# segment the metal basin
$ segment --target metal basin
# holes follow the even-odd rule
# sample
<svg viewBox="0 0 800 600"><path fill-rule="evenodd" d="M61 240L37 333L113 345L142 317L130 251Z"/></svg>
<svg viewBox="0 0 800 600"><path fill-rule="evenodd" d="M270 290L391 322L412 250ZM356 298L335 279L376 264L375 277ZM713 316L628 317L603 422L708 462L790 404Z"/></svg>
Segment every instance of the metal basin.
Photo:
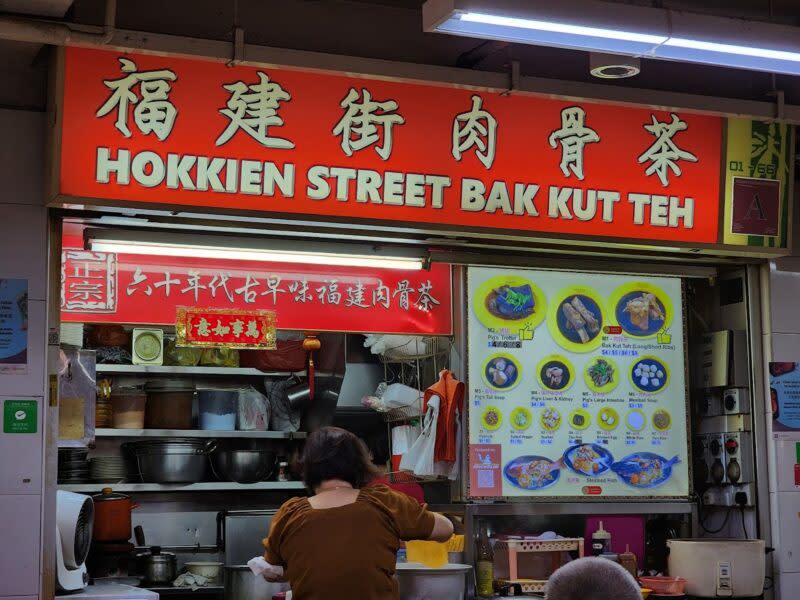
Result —
<svg viewBox="0 0 800 600"><path fill-rule="evenodd" d="M191 483L205 481L208 468L208 453L210 449L206 442L187 441L159 442L138 442L131 445L143 482L166 483Z"/></svg>
<svg viewBox="0 0 800 600"><path fill-rule="evenodd" d="M254 576L248 566L225 566L225 600L272 600L273 595L290 589L287 583L271 583L266 581L261 577Z"/></svg>
<svg viewBox="0 0 800 600"><path fill-rule="evenodd" d="M265 480L271 475L275 465L276 456L275 452L264 450L238 449L217 449L211 453L212 468L217 478L223 481L232 481L238 483L253 483Z"/></svg>

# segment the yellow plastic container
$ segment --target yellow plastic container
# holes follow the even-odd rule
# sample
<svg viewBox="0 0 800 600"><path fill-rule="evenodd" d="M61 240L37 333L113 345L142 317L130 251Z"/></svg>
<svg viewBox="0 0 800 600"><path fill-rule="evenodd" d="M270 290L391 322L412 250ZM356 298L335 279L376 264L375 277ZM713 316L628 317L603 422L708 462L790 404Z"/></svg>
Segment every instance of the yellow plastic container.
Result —
<svg viewBox="0 0 800 600"><path fill-rule="evenodd" d="M410 563L419 563L430 568L441 568L448 563L448 555L447 544L429 541L407 541L406 546L407 561Z"/></svg>

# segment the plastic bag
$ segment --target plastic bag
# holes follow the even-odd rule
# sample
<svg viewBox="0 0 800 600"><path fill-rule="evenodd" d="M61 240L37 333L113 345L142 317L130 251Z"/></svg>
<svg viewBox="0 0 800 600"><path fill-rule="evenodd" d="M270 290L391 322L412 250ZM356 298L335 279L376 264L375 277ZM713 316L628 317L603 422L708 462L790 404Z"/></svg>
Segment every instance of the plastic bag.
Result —
<svg viewBox="0 0 800 600"><path fill-rule="evenodd" d="M307 361L307 353L303 346L303 339L299 340L277 341L277 346L275 350L242 350L240 362L242 367L255 368L264 371L284 371L291 372L305 370Z"/></svg>
<svg viewBox="0 0 800 600"><path fill-rule="evenodd" d="M197 366L201 359L203 352L203 348L180 347L176 346L175 341L171 339L167 341L164 356L164 364L171 366Z"/></svg>
<svg viewBox="0 0 800 600"><path fill-rule="evenodd" d="M266 378L264 384L271 411L270 420L270 425L272 430L277 431L294 432L299 431L301 418L300 412L292 410L286 390L297 382L293 379L277 380Z"/></svg>
<svg viewBox="0 0 800 600"><path fill-rule="evenodd" d="M208 348L203 350L200 362L202 366L222 367L235 368L239 367L239 354L238 350L229 348Z"/></svg>
<svg viewBox="0 0 800 600"><path fill-rule="evenodd" d="M95 352L90 350L80 350L72 348L63 348L59 355L59 395L61 407L59 411L59 447L86 447L94 438L95 421L96 385Z"/></svg>
<svg viewBox="0 0 800 600"><path fill-rule="evenodd" d="M269 403L266 397L251 386L239 390L238 405L238 417L237 429L243 431L266 431L269 427L271 408Z"/></svg>
<svg viewBox="0 0 800 600"><path fill-rule="evenodd" d="M411 407L409 408L417 408L421 407L422 392L412 387L400 383L396 383L388 386L385 391L380 397L387 409Z"/></svg>
<svg viewBox="0 0 800 600"><path fill-rule="evenodd" d="M437 476L434 460L434 453L436 438L436 431L440 398L434 395L428 402L428 408L423 421L423 429L421 434L401 460L400 465L401 470L411 471L419 477Z"/></svg>

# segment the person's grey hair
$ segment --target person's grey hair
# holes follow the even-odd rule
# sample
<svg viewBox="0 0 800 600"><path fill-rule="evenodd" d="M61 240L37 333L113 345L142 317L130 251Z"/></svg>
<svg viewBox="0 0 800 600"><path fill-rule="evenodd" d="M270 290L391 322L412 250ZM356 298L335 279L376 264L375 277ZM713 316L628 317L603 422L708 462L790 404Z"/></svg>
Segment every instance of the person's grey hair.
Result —
<svg viewBox="0 0 800 600"><path fill-rule="evenodd" d="M634 578L619 564L603 558L582 558L570 562L557 570L552 574L547 583L545 591L545 600L642 600L640 587Z"/></svg>

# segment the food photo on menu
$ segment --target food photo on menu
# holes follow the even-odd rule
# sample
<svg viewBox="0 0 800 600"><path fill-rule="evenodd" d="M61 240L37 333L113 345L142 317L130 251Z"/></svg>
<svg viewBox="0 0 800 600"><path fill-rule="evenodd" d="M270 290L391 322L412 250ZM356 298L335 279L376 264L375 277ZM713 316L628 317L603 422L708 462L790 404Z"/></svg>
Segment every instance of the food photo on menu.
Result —
<svg viewBox="0 0 800 600"><path fill-rule="evenodd" d="M470 374L469 433L470 455L483 457L469 466L481 477L471 477L471 497L688 497L685 371L682 283L677 278L640 277L552 271L506 270L473 267L468 270Z"/></svg>

